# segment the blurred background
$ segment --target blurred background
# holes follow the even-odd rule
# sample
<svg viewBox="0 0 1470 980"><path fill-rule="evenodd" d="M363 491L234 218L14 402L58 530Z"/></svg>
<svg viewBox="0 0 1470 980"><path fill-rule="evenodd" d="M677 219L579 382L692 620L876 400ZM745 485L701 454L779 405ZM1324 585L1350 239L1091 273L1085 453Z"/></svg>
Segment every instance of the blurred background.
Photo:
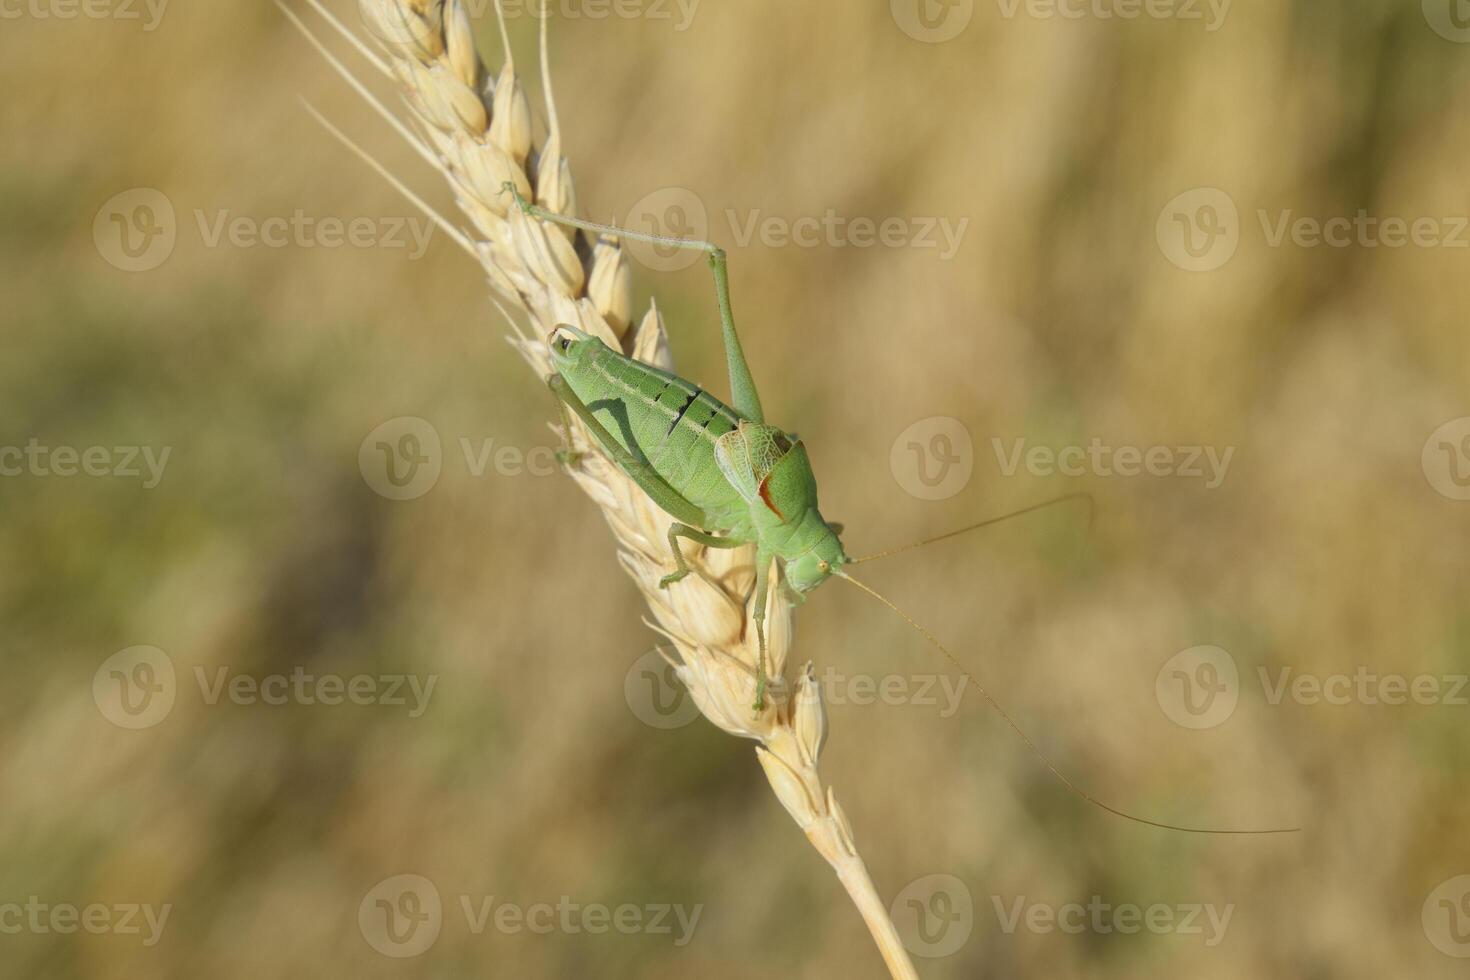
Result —
<svg viewBox="0 0 1470 980"><path fill-rule="evenodd" d="M1470 197L1470 25L1456 1L1244 4L897 0L820 4L556 0L551 60L583 214L711 237L730 250L736 316L770 418L801 433L850 551L862 555L1067 492L1092 493L1096 520L1065 506L872 565L864 577L944 638L1059 765L1103 801L1159 820L1217 827L1303 827L1288 836L1195 836L1128 824L1070 795L915 633L854 589L823 588L798 612L796 658L813 660L827 692L831 733L823 764L924 977L1446 977L1463 975L1470 945L1470 793L1466 793L1470 552ZM882 977L883 968L843 891L771 795L750 748L695 718L649 654L656 642L597 511L551 463L553 402L507 346L480 269L302 110L304 96L449 215L443 184L344 85L270 4L24 1L0 4L0 266L6 305L0 375L0 649L0 977ZM682 374L727 392L708 272L639 266L639 309L658 298ZM426 436L437 478L402 494L371 478L372 432L387 422ZM413 875L418 903L392 906L427 942L410 957L364 925L396 876ZM537 102L533 16L511 6L512 44ZM499 31L479 3L481 50L498 66Z"/></svg>

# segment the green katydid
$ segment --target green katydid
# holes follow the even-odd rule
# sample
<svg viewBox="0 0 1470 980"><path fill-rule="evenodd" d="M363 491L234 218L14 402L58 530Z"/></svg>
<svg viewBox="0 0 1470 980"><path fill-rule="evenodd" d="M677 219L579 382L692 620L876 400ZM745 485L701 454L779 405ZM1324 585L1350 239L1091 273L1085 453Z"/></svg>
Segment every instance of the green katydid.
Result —
<svg viewBox="0 0 1470 980"><path fill-rule="evenodd" d="M714 279L733 404L732 408L688 380L617 352L599 339L568 325L557 326L548 339L554 372L546 381L552 391L581 421L608 457L673 519L667 534L675 569L659 583L665 589L691 572L679 545L682 538L713 548L756 547L753 620L757 630L759 650L754 711L763 711L767 682L764 626L771 564L779 562L783 582L798 601L833 576L845 579L893 610L959 669L965 669L936 637L885 597L845 572L843 567L934 542L1065 501L1091 498L1085 494L1067 494L930 539L857 560L847 556L840 539L841 526L825 520L819 511L816 482L806 450L798 437L766 422L760 399L734 326L725 252L713 243L629 231L555 213L528 203L510 182L503 186L526 215L594 233L707 252ZM1061 772L989 693L965 671L965 679L983 696L1054 776L1082 799L1125 819L1165 829L1196 833L1242 834L1291 832L1300 828L1257 831L1190 828L1144 819L1114 808L1092 797Z"/></svg>

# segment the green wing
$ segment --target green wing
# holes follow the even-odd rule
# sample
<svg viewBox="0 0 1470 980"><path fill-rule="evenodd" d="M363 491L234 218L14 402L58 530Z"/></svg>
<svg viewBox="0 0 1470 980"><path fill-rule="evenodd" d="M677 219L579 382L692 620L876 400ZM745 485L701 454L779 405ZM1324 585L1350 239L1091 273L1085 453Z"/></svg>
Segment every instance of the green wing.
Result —
<svg viewBox="0 0 1470 980"><path fill-rule="evenodd" d="M793 444L784 432L773 426L742 421L737 428L719 437L715 443L716 461L725 478L743 499L752 503L759 499L775 509L762 493L764 483L779 460L792 450Z"/></svg>

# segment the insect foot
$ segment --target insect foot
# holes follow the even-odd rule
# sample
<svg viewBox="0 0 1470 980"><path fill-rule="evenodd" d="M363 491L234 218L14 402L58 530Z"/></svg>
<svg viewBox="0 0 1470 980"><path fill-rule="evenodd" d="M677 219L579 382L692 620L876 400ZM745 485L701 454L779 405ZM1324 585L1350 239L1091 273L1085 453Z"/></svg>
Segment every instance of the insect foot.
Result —
<svg viewBox="0 0 1470 980"><path fill-rule="evenodd" d="M689 574L689 569L683 569L662 577L659 581L659 587L666 590L671 585L681 580Z"/></svg>
<svg viewBox="0 0 1470 980"><path fill-rule="evenodd" d="M529 215L531 212L531 206L520 193L513 181L506 181L502 183L502 194L507 192L511 194L517 207L524 213Z"/></svg>

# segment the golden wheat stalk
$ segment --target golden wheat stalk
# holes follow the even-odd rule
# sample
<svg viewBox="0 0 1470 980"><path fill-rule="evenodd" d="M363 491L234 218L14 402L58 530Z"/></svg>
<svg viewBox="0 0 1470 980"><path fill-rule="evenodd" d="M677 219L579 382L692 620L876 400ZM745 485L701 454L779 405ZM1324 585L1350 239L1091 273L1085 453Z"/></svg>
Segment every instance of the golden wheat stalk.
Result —
<svg viewBox="0 0 1470 980"><path fill-rule="evenodd" d="M307 1L371 63L398 83L410 107L410 127L389 112L287 7L281 8L331 62L447 180L474 230L466 234L435 216L452 238L478 258L496 295L531 324L529 335L505 307L515 348L543 379L552 372L545 338L557 325L572 324L635 358L673 370L667 335L655 304L633 328L631 268L620 242L528 218L504 191L506 181L549 211L575 217L575 195L548 76L545 138L534 140L531 110L507 44L500 72L490 73L475 48L469 16L461 0L359 0L364 22L377 44L376 53L315 0ZM853 840L851 829L831 788L821 780L818 764L828 730L821 694L809 663L798 673L793 690L784 675L791 642L791 608L773 578L766 629L772 695L762 713L753 713L757 643L745 602L754 580L754 546L729 551L684 546L693 574L663 590L658 581L674 568L665 537L670 518L598 450L578 421L561 431L574 456L568 472L602 511L616 539L621 563L645 597L659 631L674 647L670 662L704 717L727 732L757 741L756 753L775 795L835 873L861 914L894 978L918 977ZM541 68L547 76L547 27L542 11L540 40ZM433 212L381 166L379 171L433 216ZM504 14L497 0L496 13L504 37Z"/></svg>

